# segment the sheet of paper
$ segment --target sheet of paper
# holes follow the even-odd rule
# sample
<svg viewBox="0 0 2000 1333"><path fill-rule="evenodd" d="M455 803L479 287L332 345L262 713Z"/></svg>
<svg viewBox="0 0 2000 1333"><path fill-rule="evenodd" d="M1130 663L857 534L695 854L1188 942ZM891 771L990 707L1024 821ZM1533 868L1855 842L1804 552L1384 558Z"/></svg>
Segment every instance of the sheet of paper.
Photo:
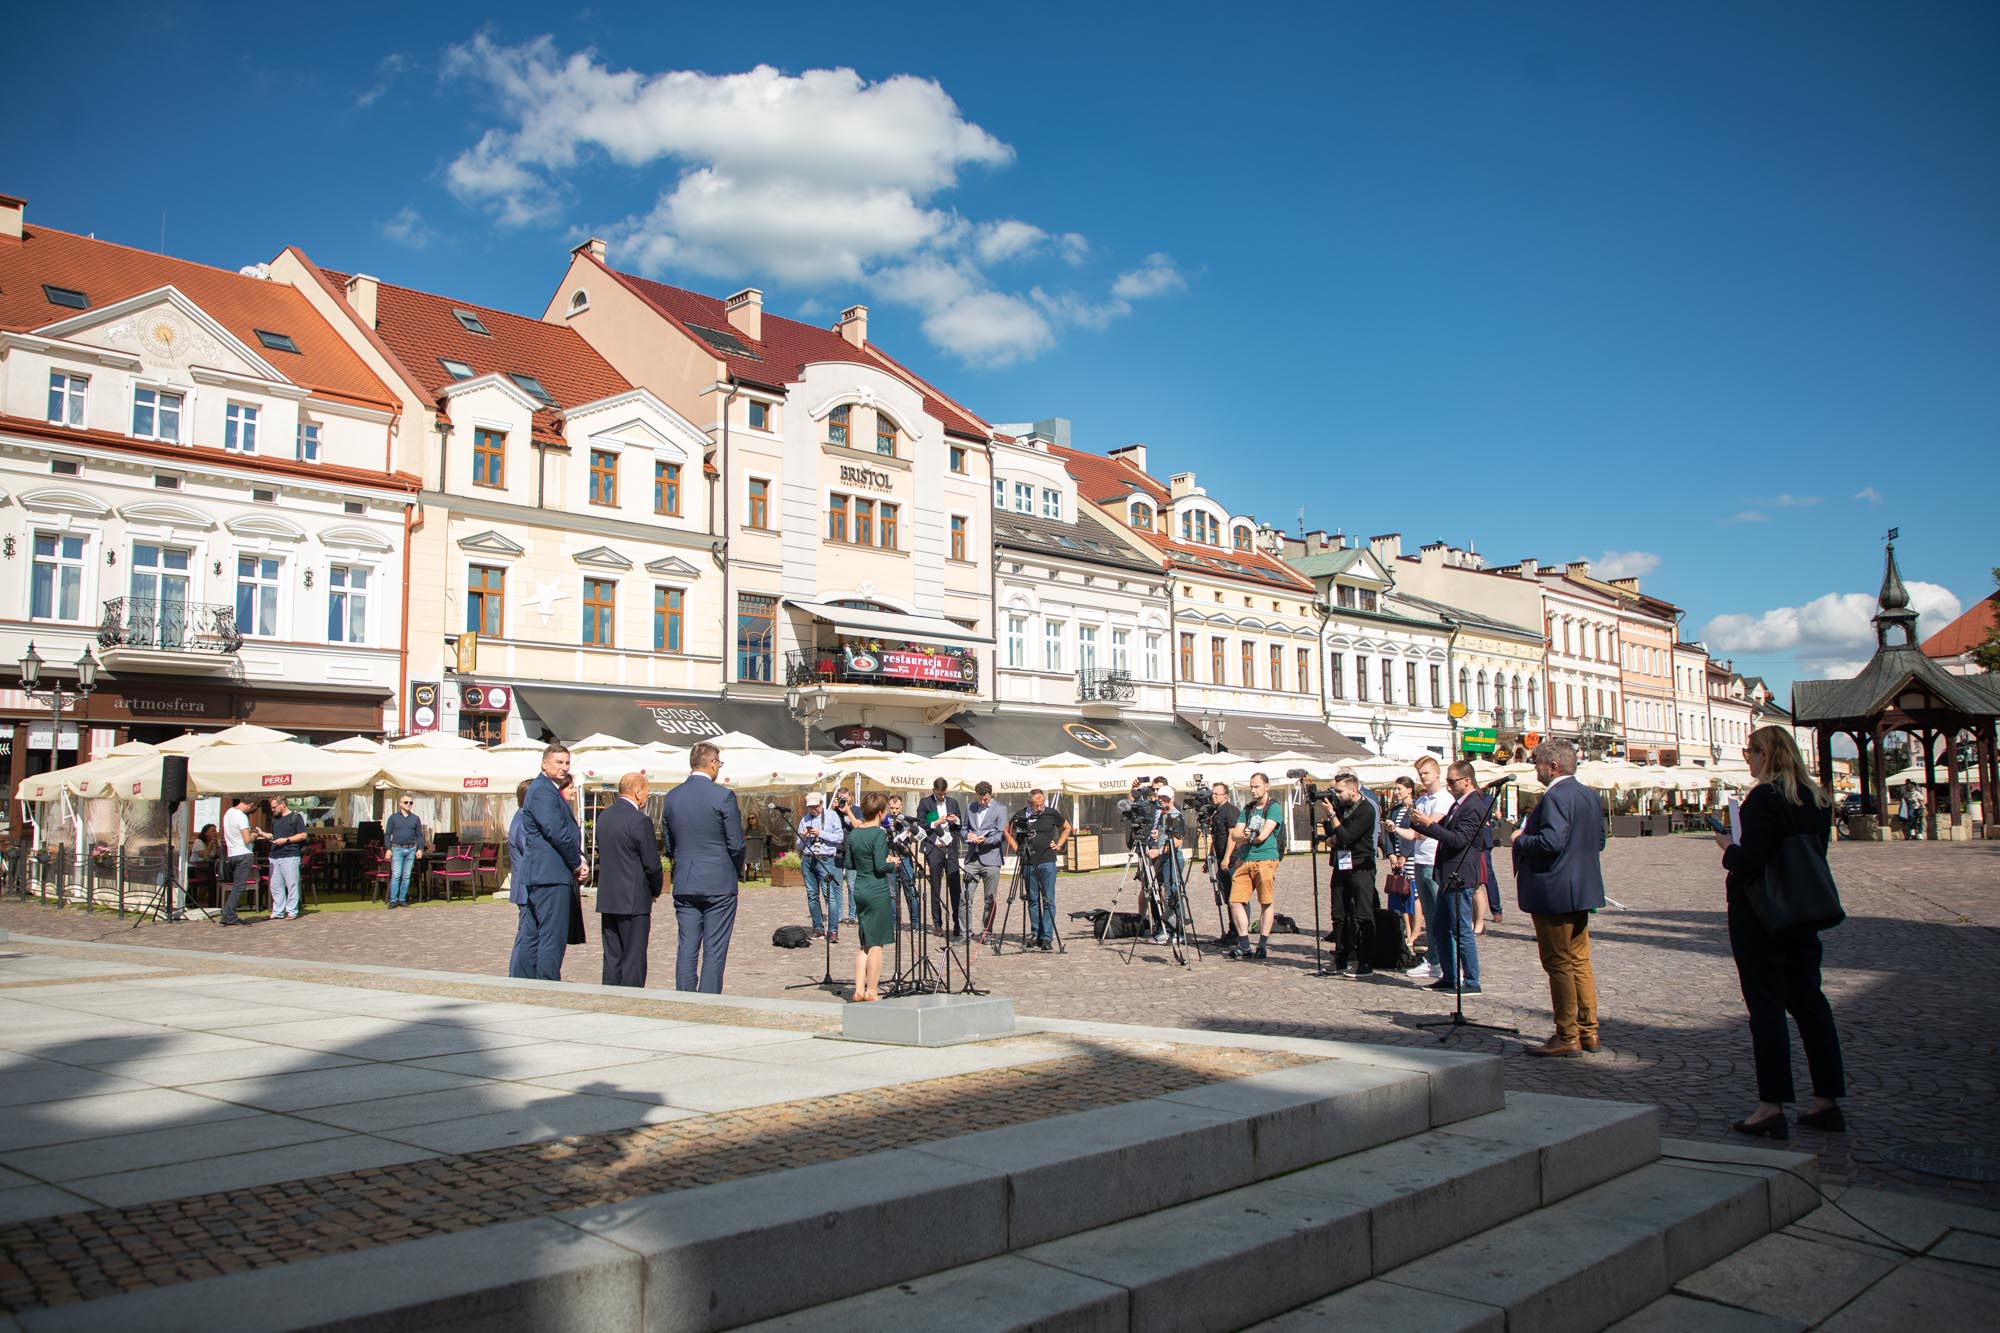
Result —
<svg viewBox="0 0 2000 1333"><path fill-rule="evenodd" d="M1732 844L1740 845L1742 840L1741 803L1740 799L1730 798L1728 805L1730 835Z"/></svg>

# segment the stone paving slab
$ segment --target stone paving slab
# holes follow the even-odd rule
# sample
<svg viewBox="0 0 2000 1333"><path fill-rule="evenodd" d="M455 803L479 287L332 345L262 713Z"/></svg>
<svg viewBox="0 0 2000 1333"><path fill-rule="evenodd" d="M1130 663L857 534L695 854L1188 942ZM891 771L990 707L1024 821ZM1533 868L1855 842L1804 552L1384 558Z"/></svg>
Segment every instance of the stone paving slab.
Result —
<svg viewBox="0 0 2000 1333"><path fill-rule="evenodd" d="M121 1091L114 1094L35 1103L14 1108L0 1120L0 1153L57 1143L164 1129L206 1130L218 1121L255 1114L255 1108L224 1104L179 1090L143 1087L136 1091Z"/></svg>
<svg viewBox="0 0 2000 1333"><path fill-rule="evenodd" d="M150 1168L265 1149L273 1149L343 1135L347 1129L292 1117L258 1113L218 1121L212 1126L197 1126L103 1136L0 1154L0 1160L43 1181L60 1183L108 1173Z"/></svg>
<svg viewBox="0 0 2000 1333"><path fill-rule="evenodd" d="M120 1206L227 1192L275 1181L295 1180L385 1166L432 1156L431 1150L366 1135L347 1135L137 1170L76 1178L65 1182L64 1188L101 1204Z"/></svg>

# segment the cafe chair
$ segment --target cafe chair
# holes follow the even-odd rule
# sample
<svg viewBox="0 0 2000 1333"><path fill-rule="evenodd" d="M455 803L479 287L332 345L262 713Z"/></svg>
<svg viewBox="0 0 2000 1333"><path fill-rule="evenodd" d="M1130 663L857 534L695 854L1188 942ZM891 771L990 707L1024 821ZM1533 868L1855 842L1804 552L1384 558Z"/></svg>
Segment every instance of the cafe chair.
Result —
<svg viewBox="0 0 2000 1333"><path fill-rule="evenodd" d="M451 888L454 882L463 886L469 896L476 896L476 862L472 856L460 851L454 851L443 858L443 864L431 872L432 883L441 885L447 904L451 899Z"/></svg>

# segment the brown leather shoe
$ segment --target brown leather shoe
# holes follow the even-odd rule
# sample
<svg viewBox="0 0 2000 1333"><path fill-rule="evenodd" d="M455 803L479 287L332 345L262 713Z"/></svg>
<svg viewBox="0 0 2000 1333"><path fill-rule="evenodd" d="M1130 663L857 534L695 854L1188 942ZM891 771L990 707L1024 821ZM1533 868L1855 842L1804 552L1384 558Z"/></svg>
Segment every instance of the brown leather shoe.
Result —
<svg viewBox="0 0 2000 1333"><path fill-rule="evenodd" d="M1582 1051L1589 1053L1597 1053L1601 1048L1601 1042L1598 1036L1583 1036L1579 1038Z"/></svg>
<svg viewBox="0 0 2000 1333"><path fill-rule="evenodd" d="M1531 1056L1544 1057L1572 1057L1579 1056L1583 1049L1579 1041L1564 1042L1552 1035L1546 1042L1538 1046L1530 1046L1526 1048L1526 1053Z"/></svg>

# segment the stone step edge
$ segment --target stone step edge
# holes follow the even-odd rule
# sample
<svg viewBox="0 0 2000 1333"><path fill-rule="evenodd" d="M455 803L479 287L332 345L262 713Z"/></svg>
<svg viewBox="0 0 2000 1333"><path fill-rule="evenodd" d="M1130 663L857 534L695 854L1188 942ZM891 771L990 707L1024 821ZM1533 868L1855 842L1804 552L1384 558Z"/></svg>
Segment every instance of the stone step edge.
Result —
<svg viewBox="0 0 2000 1333"><path fill-rule="evenodd" d="M645 1327L715 1327L807 1307L1404 1138L1403 1126L1431 1128L1499 1105L1500 1061L1325 1060L1115 1106L626 1202L412 1241L395 1247L392 1262L376 1249L19 1314L22 1330L176 1326L198 1316L206 1330L312 1327L365 1317L372 1328L425 1327L462 1302L496 1320L517 1316L540 1322L554 1303L597 1311L589 1328L638 1327L642 1306L682 1300L682 1316L664 1319L645 1307ZM795 1268L837 1283L786 1296L776 1293L773 1278ZM831 1237L860 1248L853 1261L783 1262L788 1252L825 1254ZM734 1283L742 1312L727 1316L714 1282ZM615 1313L624 1299L607 1293L630 1290L629 1320ZM805 1200L844 1201L839 1207L811 1209Z"/></svg>
<svg viewBox="0 0 2000 1333"><path fill-rule="evenodd" d="M796 1333L805 1329L866 1330L924 1309L978 1310L967 1326L1009 1328L1106 1321L1112 1327L1236 1327L1313 1300L1423 1254L1659 1160L1659 1108L1534 1094L1510 1094L1505 1109L1226 1192L750 1325L761 1333Z"/></svg>

